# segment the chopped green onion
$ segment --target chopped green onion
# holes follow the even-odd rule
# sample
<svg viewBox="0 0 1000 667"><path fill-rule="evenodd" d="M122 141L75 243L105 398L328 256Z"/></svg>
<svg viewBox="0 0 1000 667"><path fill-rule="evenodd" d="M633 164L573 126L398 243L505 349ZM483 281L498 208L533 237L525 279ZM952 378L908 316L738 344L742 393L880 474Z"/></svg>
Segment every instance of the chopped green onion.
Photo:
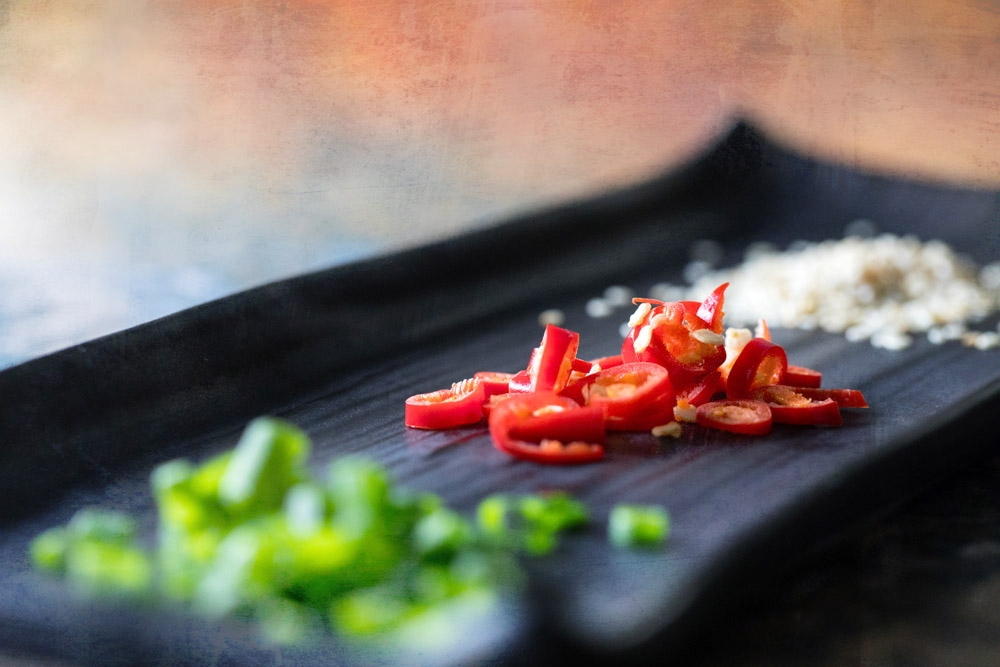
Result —
<svg viewBox="0 0 1000 667"><path fill-rule="evenodd" d="M437 560L448 559L455 555L460 549L469 544L473 537L473 531L467 520L454 511L444 508L440 508L420 518L414 526L414 539L417 550L426 560Z"/></svg>
<svg viewBox="0 0 1000 667"><path fill-rule="evenodd" d="M141 595L149 592L153 574L152 564L147 554L138 548L129 546L92 540L84 540L72 546L66 553L66 573L68 581L79 590L91 594L110 594Z"/></svg>
<svg viewBox="0 0 1000 667"><path fill-rule="evenodd" d="M520 513L529 524L553 533L586 525L589 520L589 515L584 505L562 492L557 492L546 495L533 495L522 498L519 507Z"/></svg>
<svg viewBox="0 0 1000 667"><path fill-rule="evenodd" d="M33 564L40 569L56 573L62 573L65 569L65 557L70 543L69 532L64 526L58 526L47 530L35 537L30 546L30 556Z"/></svg>
<svg viewBox="0 0 1000 667"><path fill-rule="evenodd" d="M308 437L293 424L274 418L257 418L248 425L240 439L218 483L218 497L224 507L237 513L256 513L272 511L279 508L286 491L304 478L304 464L310 448Z"/></svg>
<svg viewBox="0 0 1000 667"><path fill-rule="evenodd" d="M303 482L288 490L284 498L282 508L290 530L297 535L308 535L313 534L320 530L328 519L330 502L324 489L315 483Z"/></svg>
<svg viewBox="0 0 1000 667"><path fill-rule="evenodd" d="M645 547L661 545L666 539L669 531L669 516L663 508L658 506L627 504L619 504L613 508L609 517L608 528L608 534L610 542L617 547Z"/></svg>
<svg viewBox="0 0 1000 667"><path fill-rule="evenodd" d="M72 540L78 541L87 540L93 540L111 544L128 544L135 538L137 526L133 518L122 512L90 508L84 508L77 512L70 521L67 527Z"/></svg>
<svg viewBox="0 0 1000 667"><path fill-rule="evenodd" d="M563 492L546 494L526 494L514 497L501 494L492 495L481 501L477 507L476 520L479 530L494 543L525 551L533 555L549 554L558 544L558 534L587 524L589 517L586 507Z"/></svg>
<svg viewBox="0 0 1000 667"><path fill-rule="evenodd" d="M399 639L435 643L446 638L454 620L487 613L499 598L497 588L522 586L524 578L517 556L547 554L556 547L560 533L588 523L587 508L564 493L492 495L479 502L473 521L445 506L439 496L396 488L384 467L362 458L348 457L333 461L324 480L312 478L305 462L312 445L306 434L292 424L276 418L258 418L248 425L235 448L197 465L180 458L154 468L150 483L159 515L156 546L149 555L139 545L136 521L124 513L89 508L79 511L66 525L42 532L31 542L30 558L37 569L64 576L78 591L96 595L158 596L183 603L208 618L234 616L258 621L266 637L281 643L300 641L331 624L336 632L356 637L379 636L392 631Z"/></svg>
<svg viewBox="0 0 1000 667"><path fill-rule="evenodd" d="M486 497L478 504L476 512L476 522L479 529L485 536L498 540L506 539L509 535L508 514L510 510L510 504L508 496L497 494Z"/></svg>

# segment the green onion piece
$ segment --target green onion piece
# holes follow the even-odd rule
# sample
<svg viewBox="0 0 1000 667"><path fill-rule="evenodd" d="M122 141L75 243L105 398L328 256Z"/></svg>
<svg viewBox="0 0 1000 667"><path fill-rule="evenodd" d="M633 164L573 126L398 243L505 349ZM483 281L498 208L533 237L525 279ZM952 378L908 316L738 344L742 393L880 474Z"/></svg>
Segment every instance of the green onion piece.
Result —
<svg viewBox="0 0 1000 667"><path fill-rule="evenodd" d="M30 558L36 568L55 573L62 573L65 569L66 554L71 542L68 530L62 526L58 526L45 531L33 539L30 546Z"/></svg>
<svg viewBox="0 0 1000 667"><path fill-rule="evenodd" d="M230 450L217 455L203 463L194 470L190 480L190 491L200 500L213 505L219 505L219 490L222 479L234 455L234 450Z"/></svg>
<svg viewBox="0 0 1000 667"><path fill-rule="evenodd" d="M523 532L521 543L523 549L530 554L534 556L540 556L548 554L554 550L558 543L557 534L550 530L542 528L532 528Z"/></svg>
<svg viewBox="0 0 1000 667"><path fill-rule="evenodd" d="M305 478L305 461L310 449L310 442L305 433L289 422L272 417L262 417L253 420L245 429L219 481L218 496L223 507L235 514L257 514L278 509L288 489Z"/></svg>
<svg viewBox="0 0 1000 667"><path fill-rule="evenodd" d="M567 494L563 492L556 492L545 495L529 495L521 499L519 506L520 513L529 524L541 529L557 532L586 525L589 520L589 515L584 505L573 499Z"/></svg>
<svg viewBox="0 0 1000 667"><path fill-rule="evenodd" d="M197 533L206 530L217 532L227 530L231 522L228 514L219 502L218 493L219 483L231 457L231 452L226 452L196 467L186 460L180 459L167 462L154 469L151 480L154 495L158 508L161 527L168 531L173 539L180 535Z"/></svg>
<svg viewBox="0 0 1000 667"><path fill-rule="evenodd" d="M319 635L323 628L318 616L312 609L290 599L281 597L268 599L261 602L257 610L257 614L262 632L267 639L279 645L290 645L303 643Z"/></svg>
<svg viewBox="0 0 1000 667"><path fill-rule="evenodd" d="M157 553L157 562L161 589L168 598L181 601L189 600L193 597L201 579L209 567L224 536L223 531L213 528L202 529L189 532L161 525Z"/></svg>
<svg viewBox="0 0 1000 667"><path fill-rule="evenodd" d="M152 472L150 481L154 496L158 497L183 484L189 482L196 472L196 468L186 459L176 459L158 465Z"/></svg>
<svg viewBox="0 0 1000 667"><path fill-rule="evenodd" d="M267 529L249 521L229 533L218 546L213 561L198 582L192 601L195 609L208 617L219 618L232 613L245 603L265 598L272 588L261 573L266 571L269 559L267 553L269 538Z"/></svg>
<svg viewBox="0 0 1000 667"><path fill-rule="evenodd" d="M348 635L363 636L386 632L399 625L413 609L400 592L386 586L359 590L336 599L331 606L330 616L334 629Z"/></svg>
<svg viewBox="0 0 1000 667"><path fill-rule="evenodd" d="M72 517L67 526L70 537L72 541L92 540L104 543L123 545L128 544L135 538L137 527L134 519L123 512L93 508L82 508Z"/></svg>
<svg viewBox="0 0 1000 667"><path fill-rule="evenodd" d="M215 456L197 467L182 458L158 465L152 472L151 482L159 514L157 561L160 589L168 598L181 601L189 600L193 597L201 579L213 561L217 548L233 524L233 519L221 505L218 498L219 482L232 456L232 451Z"/></svg>
<svg viewBox="0 0 1000 667"><path fill-rule="evenodd" d="M275 569L280 575L280 590L291 597L317 610L325 610L335 596L364 584L369 584L372 579L360 581L359 576L366 570L360 562L364 554L362 540L351 537L327 524L315 532L305 536L290 532L288 540L279 542L273 556Z"/></svg>
<svg viewBox="0 0 1000 667"><path fill-rule="evenodd" d="M617 547L647 547L660 545L666 540L669 530L669 517L667 513L662 507L630 504L619 504L613 508L609 517L608 528L608 534L610 542Z"/></svg>
<svg viewBox="0 0 1000 667"><path fill-rule="evenodd" d="M419 519L413 529L415 546L419 554L427 560L442 560L450 558L471 541L473 536L473 531L467 520L456 512L445 508L440 508Z"/></svg>
<svg viewBox="0 0 1000 667"><path fill-rule="evenodd" d="M510 536L509 516L510 508L510 500L506 495L495 494L485 498L478 503L476 511L476 526L482 534L496 541L502 541Z"/></svg>
<svg viewBox="0 0 1000 667"><path fill-rule="evenodd" d="M149 592L152 581L153 567L148 556L138 548L92 540L85 540L70 546L66 554L66 572L69 582L79 590L91 595L141 595Z"/></svg>
<svg viewBox="0 0 1000 667"><path fill-rule="evenodd" d="M376 463L359 458L348 457L332 462L328 472L328 491L333 503L335 524L353 534L362 534L384 524L390 513L390 494L391 484L384 469Z"/></svg>
<svg viewBox="0 0 1000 667"><path fill-rule="evenodd" d="M289 489L283 501L283 512L289 528L294 533L298 535L310 535L320 530L328 518L328 500L325 490L319 485L308 482L303 482Z"/></svg>
<svg viewBox="0 0 1000 667"><path fill-rule="evenodd" d="M549 494L529 494L513 497L501 494L489 496L480 502L476 511L476 525L483 536L494 545L523 550L532 555L542 555L550 553L558 543L558 533L584 525L590 520L585 506L561 491Z"/></svg>

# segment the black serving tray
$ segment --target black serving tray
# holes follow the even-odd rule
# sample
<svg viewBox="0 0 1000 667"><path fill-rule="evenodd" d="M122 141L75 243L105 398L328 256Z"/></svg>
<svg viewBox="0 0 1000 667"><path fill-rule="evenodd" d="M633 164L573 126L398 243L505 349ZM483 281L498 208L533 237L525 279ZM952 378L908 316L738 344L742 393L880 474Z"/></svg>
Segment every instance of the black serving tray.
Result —
<svg viewBox="0 0 1000 667"><path fill-rule="evenodd" d="M585 316L585 302L611 284L627 284L640 293L661 280L678 280L692 242L701 238L719 239L734 262L748 243L839 238L848 223L863 217L887 232L943 239L981 263L1000 259L1000 194L883 177L805 158L770 142L752 127L741 123L697 161L637 186L521 217L435 244L275 282L0 371L0 646L86 664L335 664L374 661L330 638L302 649L276 649L239 624L211 625L178 612L80 600L59 584L31 571L25 555L31 537L86 505L103 505L135 512L150 530L154 519L147 481L152 466L179 455L197 459L233 446L245 422L260 414L281 414L303 427L313 439L316 469L342 454L361 453L386 465L403 486L437 493L464 512L489 492L565 489L590 505L593 528L567 538L551 557L528 562L529 589L446 651L391 656L392 663L556 663L582 656L663 661L751 581L767 580L792 557L984 455L993 443L1000 401L1000 352L921 342L895 353L819 332L775 330L795 363L822 369L826 385L861 388L873 407L848 414L838 429L777 428L765 439L744 438L692 428L676 441L637 433L614 438L602 464L560 468L515 461L496 451L482 427L437 433L407 430L401 420L406 396L435 389L480 370L518 370L539 338L538 312L558 307L582 337L581 357L616 353L627 310L608 320ZM619 551L608 545L602 526L613 503L663 503L673 517L671 541L662 551Z"/></svg>

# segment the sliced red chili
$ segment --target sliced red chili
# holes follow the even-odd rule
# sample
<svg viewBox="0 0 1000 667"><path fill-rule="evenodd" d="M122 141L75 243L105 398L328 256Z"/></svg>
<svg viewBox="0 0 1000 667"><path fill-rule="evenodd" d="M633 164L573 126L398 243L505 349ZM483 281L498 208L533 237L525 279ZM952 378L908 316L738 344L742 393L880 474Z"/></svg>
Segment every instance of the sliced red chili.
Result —
<svg viewBox="0 0 1000 667"><path fill-rule="evenodd" d="M680 389L677 391L678 400L682 399L686 400L689 404L696 406L709 402L722 387L721 375L719 371L713 371L702 378L696 383Z"/></svg>
<svg viewBox="0 0 1000 667"><path fill-rule="evenodd" d="M684 309L685 313L689 316L697 317L699 322L705 327L710 327L710 323L698 315L702 305L702 302L696 301L688 301L686 300L678 302Z"/></svg>
<svg viewBox="0 0 1000 667"><path fill-rule="evenodd" d="M772 339L769 327L765 319L762 318L758 320L758 323L755 329L755 336L758 337L763 338L766 340L771 341Z"/></svg>
<svg viewBox="0 0 1000 667"><path fill-rule="evenodd" d="M775 423L780 423L796 425L841 426L843 419L839 407L831 398L821 401L811 401L807 404L787 406L779 405L770 405Z"/></svg>
<svg viewBox="0 0 1000 667"><path fill-rule="evenodd" d="M484 418L489 419L492 410L495 406L513 396L519 395L518 394L509 392L507 393L494 394L487 397L482 404L482 410Z"/></svg>
<svg viewBox="0 0 1000 667"><path fill-rule="evenodd" d="M473 378L453 384L451 388L412 396L405 401L404 422L409 427L423 429L446 429L473 424L482 420L483 415L482 405L486 397L483 383Z"/></svg>
<svg viewBox="0 0 1000 667"><path fill-rule="evenodd" d="M764 401L770 407L774 421L778 423L802 425L839 426L843 421L839 405L831 398L814 400L800 393L799 388L782 385L771 385L754 390L751 394L753 398Z"/></svg>
<svg viewBox="0 0 1000 667"><path fill-rule="evenodd" d="M634 305L638 305L643 303L647 303L654 307L666 304L666 302L656 299L645 297L635 297L631 300Z"/></svg>
<svg viewBox="0 0 1000 667"><path fill-rule="evenodd" d="M519 458L547 464L572 464L593 462L603 459L605 437L603 409L598 406L583 407L571 399L551 392L518 393L494 406L489 417L489 428L495 447L499 450Z"/></svg>
<svg viewBox="0 0 1000 667"><path fill-rule="evenodd" d="M730 283L726 282L714 289L699 306L696 314L702 320L707 323L712 330L717 333L723 333L723 320L724 314L723 310L724 298L724 294Z"/></svg>
<svg viewBox="0 0 1000 667"><path fill-rule="evenodd" d="M510 382L514 374L506 372L490 371L481 371L475 373L473 377L481 381L484 387L485 397L488 398L494 395L508 393Z"/></svg>
<svg viewBox="0 0 1000 667"><path fill-rule="evenodd" d="M530 377L530 391L558 391L565 387L572 373L580 338L579 334L552 324L547 324L540 345L532 351L527 370Z"/></svg>
<svg viewBox="0 0 1000 667"><path fill-rule="evenodd" d="M788 365L783 384L799 387L808 387L817 388L821 386L822 378L822 372L796 365Z"/></svg>
<svg viewBox="0 0 1000 667"><path fill-rule="evenodd" d="M729 398L737 399L747 397L755 389L769 385L782 383L788 366L787 355L782 347L763 338L755 337L749 341L739 354L732 366L726 380L726 391Z"/></svg>
<svg viewBox="0 0 1000 667"><path fill-rule="evenodd" d="M545 440L553 440L559 442L580 442L603 444L606 438L606 431L603 410L598 406L582 406L576 404L569 406L549 406L535 409L530 418L512 424L508 434L514 439L534 443L539 443Z"/></svg>
<svg viewBox="0 0 1000 667"><path fill-rule="evenodd" d="M529 370L526 369L513 374L508 383L508 391L512 393L523 393L532 391L532 379Z"/></svg>
<svg viewBox="0 0 1000 667"><path fill-rule="evenodd" d="M840 408L869 408L868 404L862 392L856 389L804 387L794 387L796 392L812 400L821 400L832 399Z"/></svg>
<svg viewBox="0 0 1000 667"><path fill-rule="evenodd" d="M704 427L746 435L763 435L771 431L773 420L771 410L767 404L760 400L742 399L727 399L718 401L712 401L697 407L696 416L696 422Z"/></svg>
<svg viewBox="0 0 1000 667"><path fill-rule="evenodd" d="M667 368L672 380L677 387L693 383L706 374L717 369L726 357L725 347L712 339L719 336L705 322L681 302L668 302L654 307L639 322L635 323L623 342L621 356L626 363L639 361L656 363Z"/></svg>
<svg viewBox="0 0 1000 667"><path fill-rule="evenodd" d="M586 376L567 388L567 394L586 405L603 407L608 430L626 431L631 430L639 431L646 430L673 420L673 407L675 403L675 393L667 370L661 366L647 362L631 362L617 365Z"/></svg>
<svg viewBox="0 0 1000 667"><path fill-rule="evenodd" d="M589 392L589 386L592 381L595 374L591 374L584 376L575 378L570 381L565 388L557 393L561 396L571 399L579 405L586 405L587 401L586 391Z"/></svg>
<svg viewBox="0 0 1000 667"><path fill-rule="evenodd" d="M590 372L595 372L599 370L604 370L624 363L623 357L619 354L617 355L613 355L600 357L591 361L591 367Z"/></svg>

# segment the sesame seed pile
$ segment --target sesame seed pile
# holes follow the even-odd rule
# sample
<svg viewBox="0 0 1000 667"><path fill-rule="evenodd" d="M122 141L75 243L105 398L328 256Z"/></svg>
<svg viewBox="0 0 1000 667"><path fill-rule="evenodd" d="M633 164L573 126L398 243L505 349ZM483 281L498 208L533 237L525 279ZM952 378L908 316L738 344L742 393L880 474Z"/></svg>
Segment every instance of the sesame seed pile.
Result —
<svg viewBox="0 0 1000 667"><path fill-rule="evenodd" d="M764 318L771 327L824 331L843 335L852 342L868 341L873 346L896 351L910 346L917 336L925 336L933 345L953 341L982 350L1000 347L1000 323L988 326L985 321L1000 312L1000 260L980 267L940 240L923 241L912 235L879 234L871 221L859 220L848 225L843 238L816 242L797 241L784 250L763 241L746 247L741 265L719 269L724 253L720 243L707 239L696 241L689 249L689 261L681 273L686 284L660 283L653 285L645 296L663 301L700 300L722 282L730 282L725 297L725 320L730 327L752 327ZM586 313L595 318L611 317L618 309L629 306L634 292L628 287L615 284L587 302ZM540 323L563 321L563 311L549 310L539 316ZM624 337L631 328L623 322L619 330Z"/></svg>
<svg viewBox="0 0 1000 667"><path fill-rule="evenodd" d="M934 344L956 339L972 347L984 349L1000 346L1000 329L977 330L971 326L984 320L1000 309L1000 262L979 267L939 240L922 241L912 236L850 234L841 239L818 242L797 242L784 251L761 243L747 249L742 265L719 270L694 255L684 274L691 284L679 290L689 300L708 293L721 282L730 282L725 301L726 322L734 326L751 326L763 317L773 327L815 329L843 334L849 341L868 341L875 347L897 350L910 346L916 334L925 335ZM679 289L676 285L658 285L655 291L673 298Z"/></svg>

